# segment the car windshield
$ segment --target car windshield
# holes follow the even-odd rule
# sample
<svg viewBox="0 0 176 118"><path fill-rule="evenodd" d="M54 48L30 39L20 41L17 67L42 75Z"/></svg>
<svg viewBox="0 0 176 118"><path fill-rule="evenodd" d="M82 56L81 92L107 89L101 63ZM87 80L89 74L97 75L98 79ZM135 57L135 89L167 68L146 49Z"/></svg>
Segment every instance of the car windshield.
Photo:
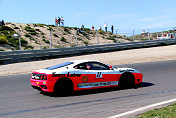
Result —
<svg viewBox="0 0 176 118"><path fill-rule="evenodd" d="M51 70L63 67L69 65L73 64L73 62L67 62L63 63L53 66L47 68L45 69Z"/></svg>

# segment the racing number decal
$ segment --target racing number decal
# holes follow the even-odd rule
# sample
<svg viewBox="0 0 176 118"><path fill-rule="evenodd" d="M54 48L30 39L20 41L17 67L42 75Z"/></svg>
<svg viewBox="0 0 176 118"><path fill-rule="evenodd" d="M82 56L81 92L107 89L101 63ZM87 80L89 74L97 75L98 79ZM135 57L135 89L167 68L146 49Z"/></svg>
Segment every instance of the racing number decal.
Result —
<svg viewBox="0 0 176 118"><path fill-rule="evenodd" d="M102 78L102 72L99 72L96 74L96 78Z"/></svg>

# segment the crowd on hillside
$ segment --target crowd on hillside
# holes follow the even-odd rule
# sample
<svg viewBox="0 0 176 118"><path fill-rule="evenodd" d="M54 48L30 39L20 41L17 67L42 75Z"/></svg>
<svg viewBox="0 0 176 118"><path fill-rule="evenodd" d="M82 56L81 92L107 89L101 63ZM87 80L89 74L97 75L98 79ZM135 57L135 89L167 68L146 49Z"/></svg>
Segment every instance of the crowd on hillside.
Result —
<svg viewBox="0 0 176 118"><path fill-rule="evenodd" d="M109 31L108 30L107 23L104 24L105 32ZM114 27L115 26L111 25L111 32L114 33ZM99 26L98 30L102 30L102 28L103 27ZM83 24L81 27L81 31L84 27L84 26ZM92 30L94 30L94 26L92 24Z"/></svg>
<svg viewBox="0 0 176 118"><path fill-rule="evenodd" d="M64 20L62 16L57 18L56 16L55 19L55 26L64 26Z"/></svg>
<svg viewBox="0 0 176 118"><path fill-rule="evenodd" d="M64 20L62 16L60 17L55 17L55 26L64 26ZM105 32L109 31L108 30L107 23L104 24ZM81 27L81 28L78 30L82 32L84 28L84 27L83 23ZM111 25L111 32L114 33L114 27L115 26ZM101 26L99 26L98 30L102 30ZM94 26L92 24L92 30L94 30Z"/></svg>

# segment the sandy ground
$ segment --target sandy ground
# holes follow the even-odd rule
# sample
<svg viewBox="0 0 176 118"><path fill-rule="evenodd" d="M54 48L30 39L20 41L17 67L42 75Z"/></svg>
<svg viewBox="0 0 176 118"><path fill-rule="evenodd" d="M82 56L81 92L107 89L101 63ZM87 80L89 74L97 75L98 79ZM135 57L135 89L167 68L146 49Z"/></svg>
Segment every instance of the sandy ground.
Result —
<svg viewBox="0 0 176 118"><path fill-rule="evenodd" d="M105 63L113 65L123 64L138 63L149 62L156 61L175 60L176 60L176 45L172 45L170 46L166 46L149 48L137 49L130 50L120 51L105 53L94 54L86 55L71 57L62 58L46 60L29 62L16 63L12 64L2 65L0 67L0 74L1 76L5 75L18 74L26 73L30 73L34 70L44 68L51 66L67 61L82 59L89 59L98 60Z"/></svg>

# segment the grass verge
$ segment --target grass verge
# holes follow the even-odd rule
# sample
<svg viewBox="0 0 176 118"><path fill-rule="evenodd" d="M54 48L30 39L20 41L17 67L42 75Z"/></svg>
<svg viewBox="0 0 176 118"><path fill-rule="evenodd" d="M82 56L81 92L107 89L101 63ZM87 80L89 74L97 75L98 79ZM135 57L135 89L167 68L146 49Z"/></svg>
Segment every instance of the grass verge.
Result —
<svg viewBox="0 0 176 118"><path fill-rule="evenodd" d="M169 105L169 106L158 109L157 109L150 111L147 112L136 117L137 118L176 118L176 102L175 104Z"/></svg>

